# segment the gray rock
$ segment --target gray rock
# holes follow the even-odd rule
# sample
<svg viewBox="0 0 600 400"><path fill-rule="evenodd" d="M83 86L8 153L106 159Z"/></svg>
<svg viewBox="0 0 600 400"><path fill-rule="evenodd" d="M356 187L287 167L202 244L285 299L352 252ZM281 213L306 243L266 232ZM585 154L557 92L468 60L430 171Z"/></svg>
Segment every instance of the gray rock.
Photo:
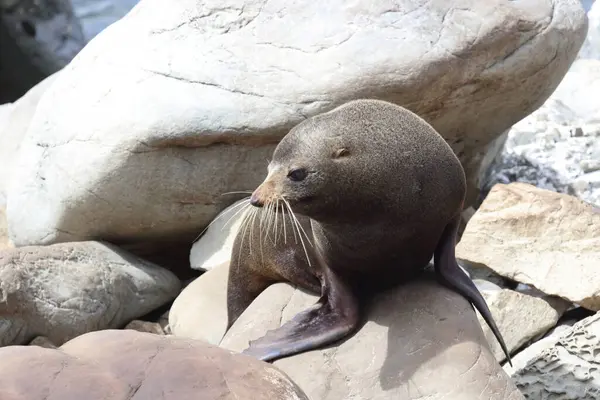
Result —
<svg viewBox="0 0 600 400"><path fill-rule="evenodd" d="M45 247L24 247L0 251L0 345L24 344L38 336L45 336L58 345L86 332L119 327L159 307L174 298L179 292L180 282L173 274L162 268L135 257L111 245L95 242L63 243Z"/></svg>
<svg viewBox="0 0 600 400"><path fill-rule="evenodd" d="M81 28L74 14L69 0L0 0L0 46L2 53L0 60L0 104L16 100L32 87L45 78L59 70L69 63L72 59L86 44Z"/></svg>
<svg viewBox="0 0 600 400"><path fill-rule="evenodd" d="M50 349L54 349L58 347L53 343L46 337L42 336L39 336L35 338L29 343L29 346L37 346Z"/></svg>
<svg viewBox="0 0 600 400"><path fill-rule="evenodd" d="M517 386L528 399L584 400L597 400L600 396L600 361L597 356L600 351L600 314L598 313L579 322L566 332L563 332L554 345L541 351L538 355L529 360L525 366L514 373L512 377Z"/></svg>
<svg viewBox="0 0 600 400"><path fill-rule="evenodd" d="M156 334L161 335L165 335L165 332L162 326L157 322L145 321L137 320L133 320L123 328L126 329L134 330L139 332L143 332Z"/></svg>
<svg viewBox="0 0 600 400"><path fill-rule="evenodd" d="M149 0L138 4L135 9L96 36L67 67L41 99L26 142L22 143L19 172L9 193L7 206L10 234L16 245L43 244L92 238L110 238L112 242L152 241L168 237L188 242L235 198L221 193L236 190L251 190L263 179L274 145L294 124L354 98L375 97L405 105L429 121L448 140L467 170L471 198L474 192L483 147L543 103L566 73L585 37L587 18L578 0L534 0L530 2L470 1L425 2L414 0L374 2L362 0L351 3L340 0L326 2L233 0L200 2L193 0L166 2Z"/></svg>

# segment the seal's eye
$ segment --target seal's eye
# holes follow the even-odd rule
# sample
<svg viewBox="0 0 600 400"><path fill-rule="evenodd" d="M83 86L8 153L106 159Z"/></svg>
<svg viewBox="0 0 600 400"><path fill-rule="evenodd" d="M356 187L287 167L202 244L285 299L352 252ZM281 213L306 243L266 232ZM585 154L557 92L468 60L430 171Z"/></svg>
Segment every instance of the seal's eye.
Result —
<svg viewBox="0 0 600 400"><path fill-rule="evenodd" d="M307 175L307 171L303 168L297 168L297 169L290 170L287 176L293 181L301 181L305 179Z"/></svg>

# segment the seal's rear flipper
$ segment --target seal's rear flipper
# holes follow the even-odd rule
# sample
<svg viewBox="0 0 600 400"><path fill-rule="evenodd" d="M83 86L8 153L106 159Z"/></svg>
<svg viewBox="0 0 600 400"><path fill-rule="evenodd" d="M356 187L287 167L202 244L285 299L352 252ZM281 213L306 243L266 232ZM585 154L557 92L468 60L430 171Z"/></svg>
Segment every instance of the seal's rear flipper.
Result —
<svg viewBox="0 0 600 400"><path fill-rule="evenodd" d="M443 283L459 293L467 299L480 313L494 334L506 356L508 363L512 366L511 358L502 336L494 320L486 302L474 283L469 277L459 266L456 260L455 253L456 237L460 219L460 213L453 221L446 226L435 251L434 264L437 274Z"/></svg>
<svg viewBox="0 0 600 400"><path fill-rule="evenodd" d="M267 362L311 350L323 347L347 336L358 326L359 319L358 304L357 299L347 286L330 271L326 271L322 296L317 303L308 309L299 313L292 319L277 329L269 331L262 337L249 343L250 345L243 353Z"/></svg>

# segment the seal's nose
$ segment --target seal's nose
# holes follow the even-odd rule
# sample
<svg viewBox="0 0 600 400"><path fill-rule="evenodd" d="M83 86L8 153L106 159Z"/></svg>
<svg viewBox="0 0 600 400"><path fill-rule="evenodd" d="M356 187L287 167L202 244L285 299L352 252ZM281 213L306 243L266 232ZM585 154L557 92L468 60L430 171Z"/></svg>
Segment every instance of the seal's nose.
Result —
<svg viewBox="0 0 600 400"><path fill-rule="evenodd" d="M262 207L264 204L261 200L257 194L257 191L255 191L252 195L250 199L250 204L256 207Z"/></svg>

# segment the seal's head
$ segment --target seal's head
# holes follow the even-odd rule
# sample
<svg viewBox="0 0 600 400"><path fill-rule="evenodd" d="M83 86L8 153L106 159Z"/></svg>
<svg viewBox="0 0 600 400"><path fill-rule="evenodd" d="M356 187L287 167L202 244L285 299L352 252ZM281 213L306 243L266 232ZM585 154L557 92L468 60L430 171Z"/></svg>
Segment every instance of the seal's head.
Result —
<svg viewBox="0 0 600 400"><path fill-rule="evenodd" d="M333 218L337 221L344 219L344 215L359 213L368 214L387 194L382 192L388 185L381 182L389 177L389 171L380 171L382 147L384 152L389 150L388 145L394 146L394 133L387 127L398 128L400 123L390 125L390 118L398 118L400 107L392 104L374 100L361 100L349 102L328 112L309 118L296 126L278 143L268 168L268 175L252 195L251 204L260 207L278 203L280 208L290 207L293 212L318 220ZM371 210L364 210L367 203ZM388 117L382 117L383 112ZM395 165L389 165L393 170Z"/></svg>
<svg viewBox="0 0 600 400"><path fill-rule="evenodd" d="M271 161L268 166L268 173L265 179L253 193L251 199L251 204L260 207L276 204L283 209L290 207L294 212L314 218L329 210L341 201L343 193L332 191L334 187L340 188L339 182L335 182L345 160L351 156L350 148L346 147L340 137L331 137L325 129L313 120L307 120L295 127L284 137L275 150Z"/></svg>
<svg viewBox="0 0 600 400"><path fill-rule="evenodd" d="M292 211L322 222L336 222L351 221L359 214L362 221L392 217L404 219L412 213L419 212L419 203L460 202L464 185L456 177L463 174L462 167L443 138L426 122L415 114L404 108L391 103L378 100L354 100L325 113L309 118L296 126L278 143L268 168L268 175L252 195L251 204L259 207L279 203L280 208L289 207Z"/></svg>

